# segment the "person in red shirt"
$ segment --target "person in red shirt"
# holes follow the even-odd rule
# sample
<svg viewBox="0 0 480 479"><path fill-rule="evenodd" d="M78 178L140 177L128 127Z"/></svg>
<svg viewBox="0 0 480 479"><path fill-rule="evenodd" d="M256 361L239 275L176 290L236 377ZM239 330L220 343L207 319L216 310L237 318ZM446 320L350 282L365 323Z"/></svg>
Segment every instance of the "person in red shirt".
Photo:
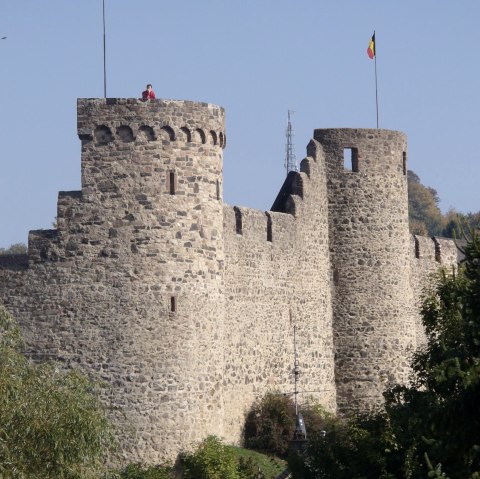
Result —
<svg viewBox="0 0 480 479"><path fill-rule="evenodd" d="M142 98L144 101L151 100L152 100L156 98L151 84L148 84L145 91L142 92Z"/></svg>

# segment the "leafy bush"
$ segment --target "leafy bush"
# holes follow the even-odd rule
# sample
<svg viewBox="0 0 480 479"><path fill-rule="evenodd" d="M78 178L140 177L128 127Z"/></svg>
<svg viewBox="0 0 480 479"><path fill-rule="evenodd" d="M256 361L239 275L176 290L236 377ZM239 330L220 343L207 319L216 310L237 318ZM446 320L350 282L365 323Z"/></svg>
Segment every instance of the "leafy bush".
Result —
<svg viewBox="0 0 480 479"><path fill-rule="evenodd" d="M283 394L273 392L267 394L253 405L246 418L244 429L244 441L245 447L267 452L282 457L287 457L290 441L292 440L295 429L295 407L292 398ZM307 435L316 431L323 431L333 416L324 410L319 404L308 403L301 406L301 410L307 430Z"/></svg>
<svg viewBox="0 0 480 479"><path fill-rule="evenodd" d="M175 477L174 475L173 468L167 465L147 465L140 463L135 463L127 465L122 471L109 475L107 479L171 479Z"/></svg>
<svg viewBox="0 0 480 479"><path fill-rule="evenodd" d="M295 409L294 404L291 398L282 394L273 393L269 393L253 405L246 418L244 430L244 441L245 447L262 451L266 451L284 457L287 455L289 442L292 439L295 428Z"/></svg>
<svg viewBox="0 0 480 479"><path fill-rule="evenodd" d="M183 475L184 479L244 479L239 470L237 461L232 450L223 444L220 439L214 436L210 436L202 442L197 450L192 453L184 453L181 457L181 461L183 469Z"/></svg>
<svg viewBox="0 0 480 479"><path fill-rule="evenodd" d="M326 434L315 431L310 434L308 448L306 457L300 457L294 453L289 456L288 463L294 478L310 479L335 477L337 479L392 479L397 477L387 474L386 460L384 452L390 445L389 429L384 415L361 416L345 419L330 417L325 425Z"/></svg>
<svg viewBox="0 0 480 479"><path fill-rule="evenodd" d="M77 372L61 372L52 364L34 365L25 358L21 352L22 341L17 325L0 305L0 478L43 479L76 479L97 478L102 465L113 441L111 425L95 391L95 386L89 379Z"/></svg>

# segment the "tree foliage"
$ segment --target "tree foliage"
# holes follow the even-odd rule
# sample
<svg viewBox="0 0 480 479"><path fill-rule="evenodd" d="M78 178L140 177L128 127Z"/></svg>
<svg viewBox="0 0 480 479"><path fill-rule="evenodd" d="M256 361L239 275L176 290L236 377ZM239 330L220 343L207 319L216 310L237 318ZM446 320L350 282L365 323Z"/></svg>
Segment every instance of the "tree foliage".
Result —
<svg viewBox="0 0 480 479"><path fill-rule="evenodd" d="M452 238L462 238L465 234L465 230L476 230L480 229L480 212L463 214L451 208L444 216L444 222L442 236Z"/></svg>
<svg viewBox="0 0 480 479"><path fill-rule="evenodd" d="M426 348L415 356L413 363L414 376L412 386L399 386L386 393L387 410L404 452L416 459L414 473L419 475L427 471L425 456L435 465L441 463L443 472L451 479L480 478L480 417L477 412L480 401L480 240L477 234L473 234L465 249L464 267L456 277L440 275L436 289L425 300L422 311L424 325L427 333L428 341Z"/></svg>
<svg viewBox="0 0 480 479"><path fill-rule="evenodd" d="M289 441L292 439L295 428L295 409L294 404L291 398L280 393L272 392L266 394L263 398L255 402L247 415L244 430L244 441L245 447L262 451L267 451L281 457L285 457L288 451Z"/></svg>
<svg viewBox="0 0 480 479"><path fill-rule="evenodd" d="M186 453L182 455L181 460L183 468L183 473L182 477L185 479L244 479L245 476L241 475L238 462L231 449L224 445L220 439L214 436L208 436L193 453Z"/></svg>
<svg viewBox="0 0 480 479"><path fill-rule="evenodd" d="M146 465L142 463L131 463L126 466L119 472L111 473L106 476L106 479L174 479L174 470L171 466L163 464L161 465Z"/></svg>
<svg viewBox="0 0 480 479"><path fill-rule="evenodd" d="M326 436L311 435L307 457L290 461L295 478L340 478L423 479L427 477L450 479L480 479L480 416L478 412L480 401L480 237L473 233L464 250L465 258L463 266L457 275L439 274L436 287L426 296L422 310L423 322L428 338L426 347L415 355L412 365L413 371L411 383L407 386L396 386L385 393L386 403L384 411L365 417L357 417L346 420L338 419L328 426Z"/></svg>
<svg viewBox="0 0 480 479"><path fill-rule="evenodd" d="M62 372L52 364L33 365L21 352L22 342L19 330L4 308L0 306L0 477L7 479L54 479L83 479L97 477L106 454L113 442L111 425L95 391L95 385L88 379L76 371Z"/></svg>
<svg viewBox="0 0 480 479"><path fill-rule="evenodd" d="M275 392L270 392L254 403L247 415L244 428L244 441L245 447L269 453L281 457L287 457L289 450L289 446L294 434L296 421L294 400L290 396ZM307 399L301 407L301 411L307 430L307 434L324 430L334 417L319 405Z"/></svg>
<svg viewBox="0 0 480 479"><path fill-rule="evenodd" d="M437 192L432 188L427 187L420 183L420 178L412 171L408 171L407 177L408 185L408 197L409 211L410 231L414 234L435 236L440 235L443 229L443 217L439 205L439 198Z"/></svg>
<svg viewBox="0 0 480 479"><path fill-rule="evenodd" d="M465 229L478 229L480 226L480 212L474 213L459 213L455 209L451 209L443 215L439 207L439 198L436 190L425 186L420 182L420 178L412 171L408 171L407 177L408 183L408 193L409 215L410 233L425 236L440 236L450 238L462 238Z"/></svg>
<svg viewBox="0 0 480 479"><path fill-rule="evenodd" d="M0 255L21 254L26 254L27 252L27 246L23 243L17 243L13 244L7 248L0 248Z"/></svg>
<svg viewBox="0 0 480 479"><path fill-rule="evenodd" d="M325 433L314 431L309 436L309 444L307 454L300 457L297 453L291 453L288 460L289 466L294 478L311 479L333 478L338 479L392 479L398 476L388 474L388 459L385 455L384 451L393 445L393 439L386 415L380 414L360 415L346 419L330 417L325 426Z"/></svg>

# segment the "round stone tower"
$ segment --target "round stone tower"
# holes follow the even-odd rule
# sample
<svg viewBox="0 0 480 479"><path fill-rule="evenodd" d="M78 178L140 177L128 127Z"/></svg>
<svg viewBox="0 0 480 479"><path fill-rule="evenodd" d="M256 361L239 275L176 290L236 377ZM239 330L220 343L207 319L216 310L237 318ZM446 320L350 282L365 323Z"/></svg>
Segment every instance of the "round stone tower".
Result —
<svg viewBox="0 0 480 479"><path fill-rule="evenodd" d="M111 403L124 409L125 419L119 419L122 447L129 459L155 462L173 455L183 447L210 434L223 435L223 399L222 395L224 298L223 293L224 250L223 245L222 166L225 141L224 109L207 103L158 100L144 102L134 99L79 99L78 104L78 133L82 143L82 191L60 194L58 213L59 242L76 264L75 269L90 276L77 278L73 317L65 328L69 338L57 338L69 349L66 354L95 369L111 384Z"/></svg>
<svg viewBox="0 0 480 479"><path fill-rule="evenodd" d="M410 284L406 144L406 136L399 132L375 129L319 129L314 131L314 137L322 146L325 152L329 213L330 244L332 259L335 362L338 412L369 409L383 403L382 392L389 384L406 381L409 371L409 359L415 347L415 332L413 312L413 295Z"/></svg>

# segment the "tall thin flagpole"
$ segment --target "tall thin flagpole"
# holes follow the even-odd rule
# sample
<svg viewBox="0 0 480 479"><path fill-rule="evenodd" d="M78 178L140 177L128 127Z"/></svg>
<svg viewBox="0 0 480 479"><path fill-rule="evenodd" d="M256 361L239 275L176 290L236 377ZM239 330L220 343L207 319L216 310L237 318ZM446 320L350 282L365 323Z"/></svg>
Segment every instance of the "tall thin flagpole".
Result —
<svg viewBox="0 0 480 479"><path fill-rule="evenodd" d="M377 130L379 127L379 123L378 102L378 92L377 71L377 43L375 34L375 30L374 33L374 49L375 69L375 77L376 97L376 112Z"/></svg>
<svg viewBox="0 0 480 479"><path fill-rule="evenodd" d="M108 97L107 96L107 90L106 69L106 43L105 22L105 0L103 0L103 56L104 76L104 98Z"/></svg>

